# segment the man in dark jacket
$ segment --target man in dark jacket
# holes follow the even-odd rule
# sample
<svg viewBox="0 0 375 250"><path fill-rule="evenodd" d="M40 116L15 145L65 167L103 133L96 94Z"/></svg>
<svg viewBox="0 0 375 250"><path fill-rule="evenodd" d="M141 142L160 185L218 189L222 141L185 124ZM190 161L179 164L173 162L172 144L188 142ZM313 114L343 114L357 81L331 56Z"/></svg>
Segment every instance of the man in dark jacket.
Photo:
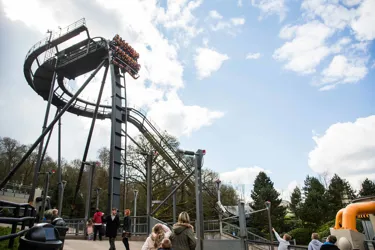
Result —
<svg viewBox="0 0 375 250"><path fill-rule="evenodd" d="M115 240L117 235L118 230L120 226L119 216L117 214L117 210L116 208L112 208L112 213L105 218L106 226L106 237L110 238L109 239L110 246L110 250L116 250L115 244Z"/></svg>
<svg viewBox="0 0 375 250"><path fill-rule="evenodd" d="M337 240L336 236L332 235L329 235L327 238L325 244L324 242L320 249L321 250L341 250L334 244L338 241Z"/></svg>

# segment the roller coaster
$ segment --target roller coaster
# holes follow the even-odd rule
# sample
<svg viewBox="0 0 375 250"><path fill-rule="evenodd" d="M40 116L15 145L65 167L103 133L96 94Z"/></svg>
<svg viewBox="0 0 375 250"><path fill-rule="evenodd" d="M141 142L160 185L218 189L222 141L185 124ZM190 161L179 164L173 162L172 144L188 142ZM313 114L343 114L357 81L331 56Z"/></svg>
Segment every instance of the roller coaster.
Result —
<svg viewBox="0 0 375 250"><path fill-rule="evenodd" d="M42 133L21 160L10 172L0 185L0 189L4 186L35 148L39 145L38 160L35 168L33 184L30 195L29 203L33 203L35 189L41 164L54 126L66 111L74 114L92 119L91 125L79 175L72 207L74 210L74 204L78 193L96 119L111 119L112 126L111 131L110 162L109 175L110 179L108 188L109 194L108 209L112 207L120 207L120 170L123 165L122 155L126 153L126 140L123 148L123 139L127 137L127 122L133 124L145 137L153 147L175 173L186 179L186 184L194 189L193 173L185 173L191 168L184 159L183 155L170 145L167 140L159 131L155 125L140 111L134 108L127 107L125 83L125 72L136 80L138 76L139 65L135 62L124 61L122 57L131 58L119 46L118 34L113 40L107 40L101 37L95 37L91 38L85 20L82 19L54 33L50 31L50 35L33 46L27 53L24 64L24 75L30 87L47 102L46 110ZM105 68L101 86L96 103L80 98L80 94L102 67ZM106 78L109 70L112 82L112 105L101 104L101 99ZM68 80L73 80L92 71L92 73L75 93L70 92L67 84ZM61 45L70 42L72 38L76 37L82 33L88 35L85 39L61 50ZM57 107L55 118L47 125L48 118L51 104ZM43 150L44 138L49 133L46 145ZM210 195L216 197L209 188L204 188ZM126 45L129 50L135 50Z"/></svg>

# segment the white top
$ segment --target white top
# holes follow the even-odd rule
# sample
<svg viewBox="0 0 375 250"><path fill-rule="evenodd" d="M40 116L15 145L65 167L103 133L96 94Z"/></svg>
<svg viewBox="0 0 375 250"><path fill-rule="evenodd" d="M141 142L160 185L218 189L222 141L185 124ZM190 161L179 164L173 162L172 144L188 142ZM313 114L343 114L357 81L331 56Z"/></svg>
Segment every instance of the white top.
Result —
<svg viewBox="0 0 375 250"><path fill-rule="evenodd" d="M275 230L274 232L276 237L279 242L278 250L288 250L288 246L291 244L289 242L281 238L277 232Z"/></svg>

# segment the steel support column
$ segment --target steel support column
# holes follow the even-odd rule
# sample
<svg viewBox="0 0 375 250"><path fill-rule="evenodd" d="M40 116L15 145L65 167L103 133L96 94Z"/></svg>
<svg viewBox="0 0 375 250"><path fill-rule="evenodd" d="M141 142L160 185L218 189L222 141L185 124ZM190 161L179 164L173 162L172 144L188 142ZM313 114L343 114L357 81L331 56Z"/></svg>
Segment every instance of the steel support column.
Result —
<svg viewBox="0 0 375 250"><path fill-rule="evenodd" d="M203 250L204 230L204 224L203 207L202 186L202 175L203 155L203 151L199 149L196 153L195 156L194 161L195 173L195 177L196 205L196 226L197 246L197 250Z"/></svg>
<svg viewBox="0 0 375 250"><path fill-rule="evenodd" d="M90 212L92 191L93 177L95 169L95 164L93 163L84 163L87 167L87 193L86 197L85 216L85 221L87 221L90 216Z"/></svg>
<svg viewBox="0 0 375 250"><path fill-rule="evenodd" d="M110 158L109 173L108 196L108 203L107 212L109 215L112 208L120 209L120 183L121 177L122 155L122 137L125 136L121 133L122 131L122 124L123 126L122 116L124 108L122 106L122 99L125 99L122 95L121 74L119 68L111 63L110 65L112 82L112 95L111 132ZM110 57L111 58L112 51L109 51Z"/></svg>
<svg viewBox="0 0 375 250"><path fill-rule="evenodd" d="M45 210L46 202L48 194L49 184L50 174L51 174L50 172L46 172L45 175L46 175L45 180L43 192L42 206L41 209L39 216L39 220L42 219L43 219Z"/></svg>
<svg viewBox="0 0 375 250"><path fill-rule="evenodd" d="M147 219L147 227L148 231L150 230L150 219L152 208L152 155L153 157L152 152L151 152L147 154L146 163L146 170L147 188L147 205L146 209ZM152 233L150 232L148 232L148 233Z"/></svg>
<svg viewBox="0 0 375 250"><path fill-rule="evenodd" d="M58 123L58 213L59 217L61 217L63 196L63 188L62 177L61 158L61 116ZM58 112L60 112L60 108L58 108Z"/></svg>
<svg viewBox="0 0 375 250"><path fill-rule="evenodd" d="M123 188L123 210L127 209L126 208L126 180L127 158L127 136L125 136L124 155L124 163L123 167L124 171L123 182L124 187ZM127 106L128 108L127 101L127 97L126 84L125 73L123 74L124 84L124 91L125 109L125 126L124 131L125 129L125 135L127 135L127 127L128 111Z"/></svg>
<svg viewBox="0 0 375 250"><path fill-rule="evenodd" d="M108 65L106 65L102 80L101 86L99 92L95 108L90 128L88 135L84 153L83 156L77 182L74 196L72 204L74 209L75 209L75 202L77 198L81 182L83 170L84 170L84 162L86 162L87 156L89 149L93 132L100 104L105 83L108 71Z"/></svg>
<svg viewBox="0 0 375 250"><path fill-rule="evenodd" d="M44 147L44 148L41 159L42 159L42 163L43 163L46 152L50 141L53 130L53 126L52 129L49 131L45 146ZM54 118L57 116L60 111L59 109L56 109L56 112Z"/></svg>
<svg viewBox="0 0 375 250"><path fill-rule="evenodd" d="M173 199L172 197L173 201L173 222L175 225L177 217L177 213L176 204L177 200L176 193L178 192L174 192L173 195ZM173 188L175 188L175 184L174 183Z"/></svg>
<svg viewBox="0 0 375 250"><path fill-rule="evenodd" d="M62 110L58 114L55 118L48 126L29 149L28 150L17 165L11 170L1 183L0 185L0 189L4 188L4 187L9 180L15 173L25 161L32 152L37 146L44 138L46 135L52 128L60 118L76 99L100 69L105 63L108 59L104 59L98 66L85 82L82 85L66 104ZM35 189L31 191L35 194Z"/></svg>
<svg viewBox="0 0 375 250"><path fill-rule="evenodd" d="M28 203L32 205L34 201L35 193L35 189L37 185L38 181L38 174L40 170L42 163L42 156L44 141L44 136L40 142L37 158L37 161L34 168L34 172L32 186L30 192L29 198L28 199ZM56 77L57 74L55 70L57 63L57 58L53 69L54 71L51 83L48 99L45 115L42 129L42 133L46 130L46 126L47 126L50 109L54 92L54 89Z"/></svg>

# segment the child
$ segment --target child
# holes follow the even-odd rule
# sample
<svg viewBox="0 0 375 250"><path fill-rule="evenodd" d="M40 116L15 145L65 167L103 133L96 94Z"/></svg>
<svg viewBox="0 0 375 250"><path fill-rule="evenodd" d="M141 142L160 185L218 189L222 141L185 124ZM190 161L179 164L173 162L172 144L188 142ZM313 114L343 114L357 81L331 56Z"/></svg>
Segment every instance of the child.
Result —
<svg viewBox="0 0 375 250"><path fill-rule="evenodd" d="M160 250L174 250L171 248L172 246L171 242L168 238L164 238L161 245L161 248L157 249Z"/></svg>
<svg viewBox="0 0 375 250"><path fill-rule="evenodd" d="M288 250L288 246L290 245L289 241L291 240L291 236L287 234L284 234L282 239L277 232L276 232L274 228L272 228L273 232L274 232L276 237L279 242L278 250Z"/></svg>
<svg viewBox="0 0 375 250"><path fill-rule="evenodd" d="M93 238L93 223L91 219L89 219L87 223L87 230L88 240L92 240Z"/></svg>

